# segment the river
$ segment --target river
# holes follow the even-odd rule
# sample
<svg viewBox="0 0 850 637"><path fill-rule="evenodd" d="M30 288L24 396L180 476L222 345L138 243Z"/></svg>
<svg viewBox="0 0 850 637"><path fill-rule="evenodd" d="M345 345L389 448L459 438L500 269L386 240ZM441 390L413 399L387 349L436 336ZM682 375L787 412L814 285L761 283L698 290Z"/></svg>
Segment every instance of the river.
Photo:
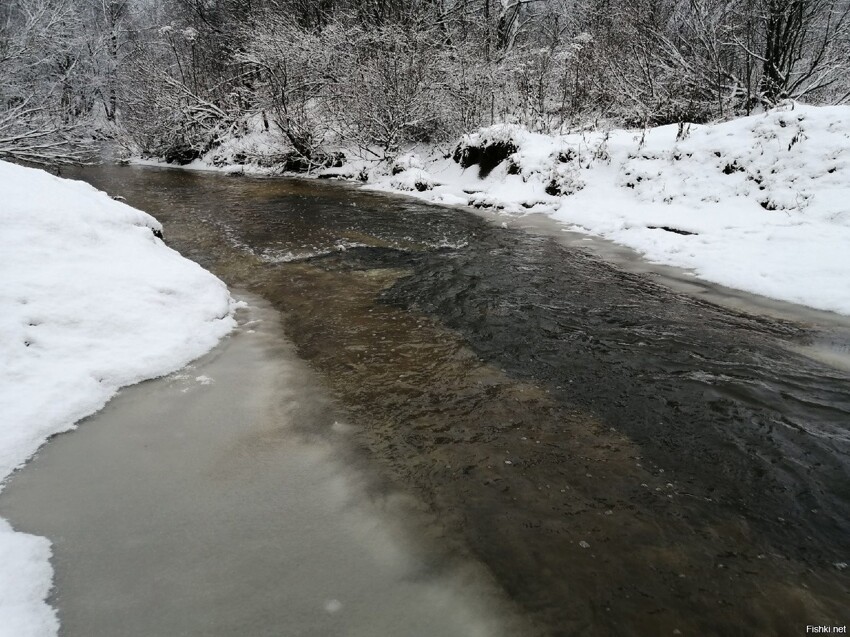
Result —
<svg viewBox="0 0 850 637"><path fill-rule="evenodd" d="M800 635L808 624L846 624L850 618L850 372L847 322L807 311L767 312L739 293L726 304L722 290L696 294L683 277L663 277L604 258L551 228L508 228L465 210L432 206L339 183L285 179L253 179L164 169L102 167L82 169L77 175L163 221L166 242L281 318L275 332L320 390L301 402L329 401L338 417L286 418L293 437L334 437L334 423L345 422L347 442L319 463L355 464L368 485L351 497L385 525L410 517L397 545L429 555L416 564L444 564L428 590L463 590L423 634L661 635ZM62 517L33 514L53 486L28 491L24 484L57 481L67 460L47 461L56 440L11 482L0 500L0 512L18 528L56 538L67 526ZM248 634L420 634L345 622L309 633L285 608ZM304 528L278 527L281 507L250 506L245 515L284 537L283 546L311 545ZM380 586L364 587L365 608L393 607L414 615L414 604L381 600ZM229 553L225 539L240 530L227 527L194 550ZM57 541L57 604L63 616L76 612L63 607L64 556ZM191 604L183 617L186 632L148 634L207 634ZM144 456L148 467L180 462L167 444L165 451ZM109 544L114 512L88 507L104 523L100 545ZM375 504L395 493L413 515ZM168 422L150 428L154 449L168 436ZM156 511L161 495L152 494L129 508ZM64 489L67 516L86 494ZM287 480L286 472L265 476L263 491L274 490L273 479ZM257 371L231 384L258 384L265 374ZM115 569L94 550L101 571ZM246 579L240 596L260 586ZM84 458L83 425L76 457ZM292 590L293 580L281 577L279 586ZM71 634L123 634L80 630ZM327 524L345 524L332 514Z"/></svg>

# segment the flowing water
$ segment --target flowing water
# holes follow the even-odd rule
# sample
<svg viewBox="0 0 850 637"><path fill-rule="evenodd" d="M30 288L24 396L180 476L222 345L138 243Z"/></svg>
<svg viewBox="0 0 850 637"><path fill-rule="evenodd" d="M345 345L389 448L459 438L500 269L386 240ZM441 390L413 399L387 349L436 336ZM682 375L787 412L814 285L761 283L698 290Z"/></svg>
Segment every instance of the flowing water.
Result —
<svg viewBox="0 0 850 637"><path fill-rule="evenodd" d="M754 313L746 295L738 295L737 308L715 304L724 291L700 294L632 267L612 265L555 232L503 228L471 213L368 192L343 184L277 179L250 179L168 170L106 167L85 169L79 176L163 221L166 242L235 286L262 298L282 314L283 335L331 393L371 471L423 506L444 551L485 569L474 581L485 592L494 581L530 623L510 634L597 635L799 635L811 624L848 624L850 614L850 374L847 324L839 318L803 312L786 319ZM312 436L317 426L295 418L292 431ZM59 561L57 595L62 610L62 565ZM472 601L499 597L488 592L471 594ZM277 634L300 634L279 625ZM413 632L377 630L376 635Z"/></svg>

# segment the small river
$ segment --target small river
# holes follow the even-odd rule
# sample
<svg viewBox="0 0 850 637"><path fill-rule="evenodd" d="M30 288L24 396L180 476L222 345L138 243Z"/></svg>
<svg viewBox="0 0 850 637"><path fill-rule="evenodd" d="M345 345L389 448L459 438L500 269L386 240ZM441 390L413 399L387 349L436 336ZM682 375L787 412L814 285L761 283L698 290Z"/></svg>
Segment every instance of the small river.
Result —
<svg viewBox="0 0 850 637"><path fill-rule="evenodd" d="M325 392L338 418L292 418L291 430L302 436L324 436L339 419L350 425L351 453L380 486L364 490L361 501L391 492L412 500L423 517L429 540L448 560L476 573L465 628L430 627L434 634L497 634L497 628L468 617L500 615L508 627L516 609L526 625L507 634L596 635L801 635L809 624L847 624L850 620L850 344L845 320L801 311L784 318L757 313L743 294L724 306L645 272L609 262L552 231L505 228L479 215L321 181L240 178L166 169L98 166L75 174L160 219L167 243L280 315L278 334ZM343 629L309 633L272 623L272 629L241 634L369 634ZM57 563L58 605L62 614L62 560ZM19 518L0 502L0 512L19 528ZM22 530L53 536L34 521ZM274 526L274 516L264 509L259 518ZM371 634L415 634L402 629Z"/></svg>

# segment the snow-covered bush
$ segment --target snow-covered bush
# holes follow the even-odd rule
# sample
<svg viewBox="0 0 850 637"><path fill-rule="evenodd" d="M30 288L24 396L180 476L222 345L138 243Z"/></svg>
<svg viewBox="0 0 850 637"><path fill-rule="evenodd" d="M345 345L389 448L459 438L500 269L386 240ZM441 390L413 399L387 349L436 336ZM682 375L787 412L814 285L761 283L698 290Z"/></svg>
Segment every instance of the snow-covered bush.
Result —
<svg viewBox="0 0 850 637"><path fill-rule="evenodd" d="M453 151L452 158L463 168L467 168L478 165L480 177L485 177L498 165L507 159L519 150L521 142L527 135L527 131L517 125L502 124L480 129L474 133L464 135Z"/></svg>
<svg viewBox="0 0 850 637"><path fill-rule="evenodd" d="M431 175L421 168L412 168L395 174L391 177L390 182L391 186L395 189L403 191L417 191L422 192L433 189L436 183Z"/></svg>
<svg viewBox="0 0 850 637"><path fill-rule="evenodd" d="M545 190L547 194L554 196L566 196L571 195L583 188L585 184L580 175L580 168L573 162L558 162L550 171L548 177Z"/></svg>
<svg viewBox="0 0 850 637"><path fill-rule="evenodd" d="M413 169L424 169L424 163L422 159L418 154L412 152L410 153L406 153L396 157L392 163L391 174L395 175Z"/></svg>

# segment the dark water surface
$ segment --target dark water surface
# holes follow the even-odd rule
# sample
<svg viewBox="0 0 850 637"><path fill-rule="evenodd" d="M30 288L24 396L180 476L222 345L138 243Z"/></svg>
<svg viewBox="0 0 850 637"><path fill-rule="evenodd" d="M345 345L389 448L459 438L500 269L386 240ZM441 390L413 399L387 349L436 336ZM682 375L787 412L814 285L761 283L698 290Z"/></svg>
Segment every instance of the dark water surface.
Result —
<svg viewBox="0 0 850 637"><path fill-rule="evenodd" d="M367 192L343 184L238 178L169 170L107 167L86 169L79 176L161 219L167 243L234 285L262 296L283 314L285 333L359 426L358 441L393 482L423 500L444 523L446 539L479 560L534 621L555 635L801 635L807 624L850 624L850 448L850 371L800 354L809 345L831 343L831 351L848 350L843 337L808 324L764 318L721 307L657 284L647 275L627 272L553 238L500 227L470 213Z"/></svg>

